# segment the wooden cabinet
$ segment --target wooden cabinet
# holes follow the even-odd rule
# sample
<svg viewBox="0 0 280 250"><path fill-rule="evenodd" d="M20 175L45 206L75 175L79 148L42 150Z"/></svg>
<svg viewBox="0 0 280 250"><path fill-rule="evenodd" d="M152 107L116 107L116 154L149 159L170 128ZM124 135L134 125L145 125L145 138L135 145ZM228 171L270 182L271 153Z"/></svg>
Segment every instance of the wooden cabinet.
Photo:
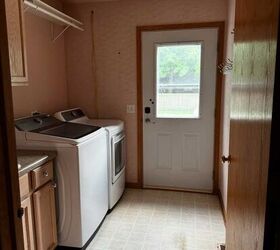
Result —
<svg viewBox="0 0 280 250"><path fill-rule="evenodd" d="M20 192L22 201L21 205L23 210L23 215L22 220L24 240L24 250L51 250L56 248L57 244L56 210L55 201L55 185L53 181L53 166L52 162L49 162L20 177L19 181L20 185Z"/></svg>
<svg viewBox="0 0 280 250"><path fill-rule="evenodd" d="M38 168L32 171L31 170L32 185L34 189L36 189L41 186L50 181L53 179L53 167L52 162L49 162Z"/></svg>
<svg viewBox="0 0 280 250"><path fill-rule="evenodd" d="M40 250L53 249L56 247L57 243L56 217L55 214L55 199L54 188L52 184L53 183L49 183L42 188L41 188L33 194L34 202L34 215L35 221L36 235L37 249Z"/></svg>
<svg viewBox="0 0 280 250"><path fill-rule="evenodd" d="M19 180L20 196L22 200L31 192L30 181L29 173L24 175L19 178Z"/></svg>
<svg viewBox="0 0 280 250"><path fill-rule="evenodd" d="M7 29L8 37L9 49L10 67L11 77L12 83L22 84L26 84L28 80L27 73L27 69L25 41L23 6L22 0L5 0L6 8Z"/></svg>
<svg viewBox="0 0 280 250"><path fill-rule="evenodd" d="M33 213L32 203L31 201L32 197L28 197L22 201L21 204L23 211L22 223L23 227L24 247L25 250L35 250L35 241L34 236L35 236L34 232Z"/></svg>

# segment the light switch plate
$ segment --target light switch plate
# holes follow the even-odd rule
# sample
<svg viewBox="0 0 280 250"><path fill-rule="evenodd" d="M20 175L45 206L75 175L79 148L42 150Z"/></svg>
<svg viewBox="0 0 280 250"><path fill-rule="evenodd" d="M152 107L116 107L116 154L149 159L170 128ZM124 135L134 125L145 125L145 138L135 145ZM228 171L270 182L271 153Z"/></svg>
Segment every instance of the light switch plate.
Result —
<svg viewBox="0 0 280 250"><path fill-rule="evenodd" d="M135 105L131 104L127 105L127 113L133 114L134 112L135 114Z"/></svg>

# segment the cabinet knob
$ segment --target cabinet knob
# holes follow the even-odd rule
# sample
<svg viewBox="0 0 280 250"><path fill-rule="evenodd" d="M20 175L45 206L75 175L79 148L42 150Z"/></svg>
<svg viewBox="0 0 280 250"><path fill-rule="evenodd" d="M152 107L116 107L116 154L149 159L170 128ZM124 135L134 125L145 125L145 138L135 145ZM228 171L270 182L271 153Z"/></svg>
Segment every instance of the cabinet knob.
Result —
<svg viewBox="0 0 280 250"><path fill-rule="evenodd" d="M56 182L52 182L51 186L53 187L51 188L57 188L57 186Z"/></svg>
<svg viewBox="0 0 280 250"><path fill-rule="evenodd" d="M17 212L17 217L21 219L23 217L24 213L24 209L21 207L20 207Z"/></svg>
<svg viewBox="0 0 280 250"><path fill-rule="evenodd" d="M48 177L48 175L49 175L47 171L44 171L43 174L43 176Z"/></svg>

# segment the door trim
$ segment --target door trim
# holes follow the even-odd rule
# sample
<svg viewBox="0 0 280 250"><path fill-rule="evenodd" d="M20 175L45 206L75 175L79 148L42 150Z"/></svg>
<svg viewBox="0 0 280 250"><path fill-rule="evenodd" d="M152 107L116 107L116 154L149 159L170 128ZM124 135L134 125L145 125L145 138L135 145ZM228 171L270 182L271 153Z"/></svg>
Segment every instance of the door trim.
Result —
<svg viewBox="0 0 280 250"><path fill-rule="evenodd" d="M23 237L22 222L18 213L21 206L20 202L19 181L16 154L16 145L14 127L13 107L10 68L9 62L8 43L6 20L6 10L5 1L0 1L0 115L0 192L0 221L1 219L0 228L0 249L13 250L23 250Z"/></svg>
<svg viewBox="0 0 280 250"><path fill-rule="evenodd" d="M224 44L224 32L225 22L207 22L205 23L196 23L174 24L159 25L143 26L137 26L136 29L137 53L137 142L138 150L137 148L138 157L137 161L138 181L137 183L128 183L127 187L143 188L143 114L142 110L143 106L142 77L142 32L149 31L159 31L174 30L185 29L208 28L218 28L218 37L217 60L217 65L223 62ZM214 143L214 152L213 189L213 193L218 193L219 173L219 159L220 137L220 129L221 107L222 88L223 76L217 69L216 85L215 114L215 120Z"/></svg>

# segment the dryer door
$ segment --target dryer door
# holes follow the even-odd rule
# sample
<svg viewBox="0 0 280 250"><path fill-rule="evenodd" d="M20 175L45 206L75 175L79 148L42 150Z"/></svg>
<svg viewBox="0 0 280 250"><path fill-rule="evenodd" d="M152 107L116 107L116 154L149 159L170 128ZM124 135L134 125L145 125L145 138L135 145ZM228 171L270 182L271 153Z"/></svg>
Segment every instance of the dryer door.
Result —
<svg viewBox="0 0 280 250"><path fill-rule="evenodd" d="M116 183L115 182L123 172L125 169L126 160L125 143L125 134L122 132L112 137L112 164L113 168L112 169L112 183Z"/></svg>

